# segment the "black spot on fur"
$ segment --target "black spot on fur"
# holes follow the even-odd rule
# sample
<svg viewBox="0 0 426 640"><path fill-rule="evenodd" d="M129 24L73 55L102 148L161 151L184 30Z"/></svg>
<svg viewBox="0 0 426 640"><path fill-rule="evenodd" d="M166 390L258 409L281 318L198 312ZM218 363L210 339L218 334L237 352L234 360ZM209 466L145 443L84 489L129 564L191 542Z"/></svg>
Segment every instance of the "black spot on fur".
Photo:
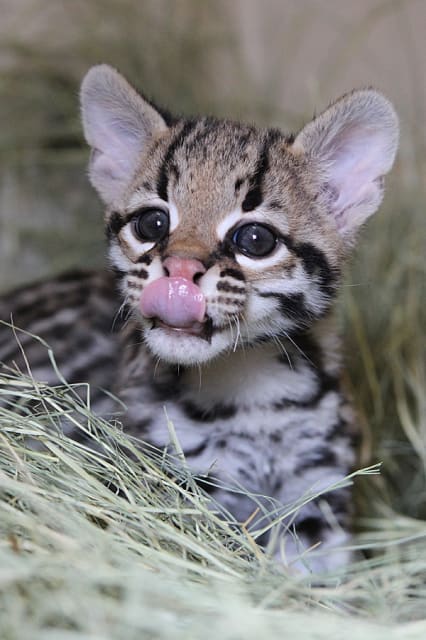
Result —
<svg viewBox="0 0 426 640"><path fill-rule="evenodd" d="M112 212L105 229L107 239L110 240L114 237L118 235L118 234L125 224L126 224L127 220L121 216L118 212Z"/></svg>
<svg viewBox="0 0 426 640"><path fill-rule="evenodd" d="M234 185L235 191L236 196L240 190L240 189L242 185L245 181L245 179L243 178L238 178L235 182L235 187Z"/></svg>
<svg viewBox="0 0 426 640"><path fill-rule="evenodd" d="M213 422L219 419L228 419L234 416L237 411L236 407L232 405L225 405L219 404L209 409L202 408L189 401L185 401L182 406L186 416L192 420L200 422Z"/></svg>
<svg viewBox="0 0 426 640"><path fill-rule="evenodd" d="M137 259L137 262L141 264L146 264L148 267L152 262L152 258L150 255L146 254L144 254Z"/></svg>
<svg viewBox="0 0 426 640"><path fill-rule="evenodd" d="M147 271L144 269L136 270L138 269L132 269L130 270L129 270L128 274L132 276L138 277L142 279L144 279L148 278L148 271Z"/></svg>
<svg viewBox="0 0 426 640"><path fill-rule="evenodd" d="M209 441L205 440L198 445L190 449L185 449L184 454L186 458L196 457L197 456L201 454L206 449L208 445L208 442Z"/></svg>
<svg viewBox="0 0 426 640"><path fill-rule="evenodd" d="M302 260L303 266L307 274L312 278L316 278L322 290L326 295L331 297L335 292L338 279L340 275L339 269L330 265L323 251L309 242L294 243L292 239L287 236L284 241L288 249L295 255Z"/></svg>
<svg viewBox="0 0 426 640"><path fill-rule="evenodd" d="M289 408L313 409L318 405L321 400L327 393L334 392L339 390L339 380L329 375L322 371L317 371L318 387L315 393L311 396L307 398L296 400L285 398L282 399L273 403L274 409L280 411Z"/></svg>
<svg viewBox="0 0 426 640"><path fill-rule="evenodd" d="M305 518L300 522L296 526L296 531L298 535L303 535L310 539L314 539L318 537L322 530L324 526L323 520L314 516L309 517Z"/></svg>
<svg viewBox="0 0 426 640"><path fill-rule="evenodd" d="M195 479L197 485L205 492L210 495L214 494L217 490L217 485L218 481L212 476L196 476Z"/></svg>
<svg viewBox="0 0 426 640"><path fill-rule="evenodd" d="M272 201L267 204L267 205L270 210L277 211L281 211L283 208L283 206L281 202L277 200L272 200Z"/></svg>
<svg viewBox="0 0 426 640"><path fill-rule="evenodd" d="M337 462L336 454L333 450L325 446L319 446L317 450L311 451L303 456L296 468L296 473L300 474L310 469L325 466L335 466Z"/></svg>
<svg viewBox="0 0 426 640"><path fill-rule="evenodd" d="M307 308L306 303L305 296L303 293L285 294L274 292L263 292L258 295L265 298L274 298L278 301L280 312L286 317L295 322L296 326L305 326L308 322L310 320L315 317L315 314Z"/></svg>
<svg viewBox="0 0 426 640"><path fill-rule="evenodd" d="M217 290L225 292L237 294L241 294L245 292L245 287L244 287L233 285L225 281L219 281L216 286Z"/></svg>
<svg viewBox="0 0 426 640"><path fill-rule="evenodd" d="M220 277L224 277L228 276L233 278L237 280L245 281L245 277L243 273L237 269L233 268L224 268L220 273Z"/></svg>

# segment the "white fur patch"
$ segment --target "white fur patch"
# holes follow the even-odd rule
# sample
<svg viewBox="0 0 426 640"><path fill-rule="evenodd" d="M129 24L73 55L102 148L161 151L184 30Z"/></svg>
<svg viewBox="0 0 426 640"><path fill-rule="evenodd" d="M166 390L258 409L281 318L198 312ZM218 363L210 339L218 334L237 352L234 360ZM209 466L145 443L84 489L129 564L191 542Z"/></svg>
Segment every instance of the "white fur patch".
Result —
<svg viewBox="0 0 426 640"><path fill-rule="evenodd" d="M153 353L164 361L174 363L178 362L183 365L198 365L201 363L209 361L220 353L229 348L230 340L227 332L223 332L214 334L210 342L197 337L180 333L175 334L171 331L161 328L150 329L145 331L145 342Z"/></svg>
<svg viewBox="0 0 426 640"><path fill-rule="evenodd" d="M241 209L239 208L229 213L217 226L216 229L217 236L221 242L223 241L230 229L234 227L240 220L243 221L244 219L244 215Z"/></svg>
<svg viewBox="0 0 426 640"><path fill-rule="evenodd" d="M110 245L109 251L109 255L111 263L116 267L122 271L127 272L129 268L133 267L133 262L124 254L121 248L118 243L115 243Z"/></svg>
<svg viewBox="0 0 426 640"><path fill-rule="evenodd" d="M217 284L220 278L220 268L217 264L208 270L200 279L198 283L204 295L207 299L210 297L216 296L218 293L217 288Z"/></svg>
<svg viewBox="0 0 426 640"><path fill-rule="evenodd" d="M145 281L145 286L149 284L159 278L164 276L165 274L161 259L157 255L147 269L148 273L148 277Z"/></svg>
<svg viewBox="0 0 426 640"><path fill-rule="evenodd" d="M131 196L128 205L126 208L126 213L131 213L143 207L146 208L159 208L163 210L168 210L168 203L163 200L157 196L149 197L144 193L137 191Z"/></svg>
<svg viewBox="0 0 426 640"><path fill-rule="evenodd" d="M175 204L172 200L170 200L169 205L169 216L170 224L169 229L171 234L175 229L176 229L179 223L179 214L177 208Z"/></svg>
<svg viewBox="0 0 426 640"><path fill-rule="evenodd" d="M227 360L225 365L223 360L218 359L206 365L201 372L196 371L190 372L192 385L196 389L197 376L201 376L201 384L197 401L204 406L213 406L217 403L223 402L224 398L240 406L249 407L255 405L266 406L284 397L290 400L300 401L315 393L317 386L317 378L311 367L298 365L297 369L293 369L282 364L276 358L280 350L276 345L262 345L261 347L244 350L240 350ZM257 421L253 420L251 424L246 426L247 431L252 430L255 434L257 427ZM276 424L271 424L271 429L276 429Z"/></svg>
<svg viewBox="0 0 426 640"><path fill-rule="evenodd" d="M142 242L136 238L132 231L130 222L121 229L119 234L119 238L123 240L131 252L130 259L135 262L139 257L150 250L155 246L155 242Z"/></svg>

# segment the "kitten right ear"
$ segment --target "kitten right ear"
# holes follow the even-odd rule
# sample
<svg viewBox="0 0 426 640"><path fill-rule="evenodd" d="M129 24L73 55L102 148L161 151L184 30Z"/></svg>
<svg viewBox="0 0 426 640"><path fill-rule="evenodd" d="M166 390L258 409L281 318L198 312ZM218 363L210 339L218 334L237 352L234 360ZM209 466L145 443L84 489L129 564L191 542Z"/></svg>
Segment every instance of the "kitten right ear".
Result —
<svg viewBox="0 0 426 640"><path fill-rule="evenodd" d="M92 154L89 167L89 175L92 184L107 205L112 205L121 194L132 178L138 166L141 153L153 137L168 129L161 115L132 88L119 72L107 65L99 65L91 68L83 80L81 87L81 97L82 119L85 137L92 150Z"/></svg>
<svg viewBox="0 0 426 640"><path fill-rule="evenodd" d="M393 164L398 144L398 119L391 103L377 91L368 89L354 91L340 99L303 128L296 138L292 148L294 152L303 154L320 168L323 192L328 195L329 214L334 218L338 231L351 244L358 228L378 208L383 196L383 178L390 170Z"/></svg>

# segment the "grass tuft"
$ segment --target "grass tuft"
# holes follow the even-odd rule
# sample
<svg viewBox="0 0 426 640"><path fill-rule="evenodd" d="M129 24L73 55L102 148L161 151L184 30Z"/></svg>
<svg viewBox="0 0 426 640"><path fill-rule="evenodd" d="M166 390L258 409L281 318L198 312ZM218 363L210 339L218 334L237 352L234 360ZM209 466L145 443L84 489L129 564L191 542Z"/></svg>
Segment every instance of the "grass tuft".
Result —
<svg viewBox="0 0 426 640"><path fill-rule="evenodd" d="M426 523L388 511L369 523L369 532L355 538L354 547L370 550L370 557L356 561L345 574L328 575L320 584L275 564L255 543L256 531L233 522L230 516L213 507L182 460L156 450L143 451L118 427L93 415L71 385L49 387L20 374L7 372L0 376L0 567L0 638L75 640L109 638L280 638L291 633L294 638L311 638L313 628L318 638L341 637L341 629L348 624L348 638L421 638L426 631L424 609L426 566ZM65 437L59 424L68 419L81 431L82 443ZM361 475L367 483L375 467L354 474L346 483Z"/></svg>

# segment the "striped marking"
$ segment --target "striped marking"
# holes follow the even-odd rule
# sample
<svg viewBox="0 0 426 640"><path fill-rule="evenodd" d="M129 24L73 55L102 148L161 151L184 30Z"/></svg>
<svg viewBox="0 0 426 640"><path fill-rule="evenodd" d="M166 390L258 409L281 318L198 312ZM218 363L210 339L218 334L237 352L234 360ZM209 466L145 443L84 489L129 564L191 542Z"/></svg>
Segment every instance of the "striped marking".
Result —
<svg viewBox="0 0 426 640"><path fill-rule="evenodd" d="M248 190L241 206L243 212L249 212L254 210L262 204L263 200L263 187L265 176L269 169L269 151L271 144L282 137L282 133L278 130L271 129L267 132L265 140L257 162L256 168L254 174L250 177Z"/></svg>
<svg viewBox="0 0 426 640"><path fill-rule="evenodd" d="M178 148L182 146L185 140L192 131L193 131L197 124L197 120L193 119L190 119L185 121L183 126L173 139L168 148L158 174L156 186L157 192L160 198L161 198L168 203L168 187L170 171L175 154Z"/></svg>

